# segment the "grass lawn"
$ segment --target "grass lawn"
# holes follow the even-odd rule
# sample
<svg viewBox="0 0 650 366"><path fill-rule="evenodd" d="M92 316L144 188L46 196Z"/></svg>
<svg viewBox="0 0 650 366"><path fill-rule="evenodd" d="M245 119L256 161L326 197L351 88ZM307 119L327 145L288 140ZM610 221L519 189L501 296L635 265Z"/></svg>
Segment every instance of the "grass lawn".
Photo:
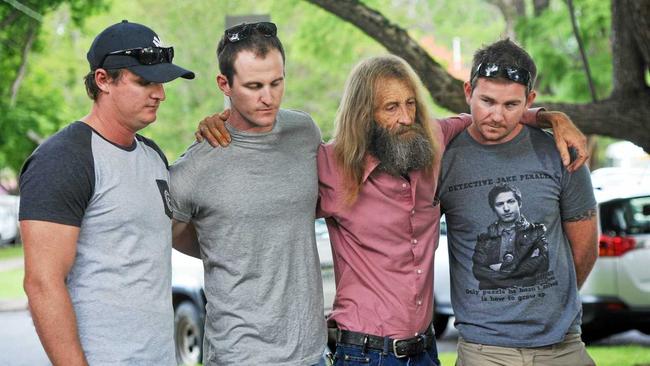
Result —
<svg viewBox="0 0 650 366"><path fill-rule="evenodd" d="M24 298L26 296L23 290L22 284L23 280L24 270L22 269L15 269L7 271L0 271L0 300Z"/></svg>
<svg viewBox="0 0 650 366"><path fill-rule="evenodd" d="M23 249L22 245L18 245L20 246L8 246L1 248L0 249L0 260L13 258L18 257L22 257L23 255Z"/></svg>
<svg viewBox="0 0 650 366"><path fill-rule="evenodd" d="M650 366L650 348L641 346L588 346L587 350L589 354L598 366ZM439 357L443 366L454 366L457 354L449 352L439 354Z"/></svg>
<svg viewBox="0 0 650 366"><path fill-rule="evenodd" d="M592 347L587 347L588 352L598 366L650 366L650 348L639 346L594 346ZM454 366L456 359L456 353L451 352L440 353L439 356L442 366Z"/></svg>

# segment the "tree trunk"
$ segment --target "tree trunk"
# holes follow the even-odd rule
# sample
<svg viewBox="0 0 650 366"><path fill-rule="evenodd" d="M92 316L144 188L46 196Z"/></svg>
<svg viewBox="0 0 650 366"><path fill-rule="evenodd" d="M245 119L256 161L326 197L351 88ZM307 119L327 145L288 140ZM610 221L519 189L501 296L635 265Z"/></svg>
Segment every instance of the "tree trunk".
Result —
<svg viewBox="0 0 650 366"><path fill-rule="evenodd" d="M607 99L585 104L547 103L543 105L551 110L560 110L568 114L576 124L580 128L587 134L599 134L632 141L650 153L650 90L646 84L644 73L649 65L647 54L650 48L650 30L647 26L650 0L612 0L612 18L614 81L614 92ZM403 30L376 11L356 0L306 0L353 24L385 47L388 51L404 58L416 71L437 104L457 113L468 111L462 87L462 82L452 77L418 44ZM543 4L542 0L534 4Z"/></svg>
<svg viewBox="0 0 650 366"><path fill-rule="evenodd" d="M509 38L514 41L516 38L515 26L518 18L525 15L525 4L523 0L486 0L487 2L496 6L501 12L503 16L506 23L505 36Z"/></svg>
<svg viewBox="0 0 650 366"><path fill-rule="evenodd" d="M630 19L629 29L632 29L632 33L634 34L637 46L639 49L645 63L645 67L646 71L650 65L650 0L644 0L632 1L628 0L627 5L631 14L635 14Z"/></svg>
<svg viewBox="0 0 650 366"><path fill-rule="evenodd" d="M631 24L640 14L634 12L634 8L632 5L636 0L612 0L612 50L613 72L613 95L629 91L640 90L647 90L644 73L647 65L644 61L634 34L636 30ZM646 38L645 43L650 42L650 38ZM646 0L639 0L640 1L648 3Z"/></svg>
<svg viewBox="0 0 650 366"><path fill-rule="evenodd" d="M550 3L550 0L533 0L534 15L535 17L539 16L542 12L548 8Z"/></svg>

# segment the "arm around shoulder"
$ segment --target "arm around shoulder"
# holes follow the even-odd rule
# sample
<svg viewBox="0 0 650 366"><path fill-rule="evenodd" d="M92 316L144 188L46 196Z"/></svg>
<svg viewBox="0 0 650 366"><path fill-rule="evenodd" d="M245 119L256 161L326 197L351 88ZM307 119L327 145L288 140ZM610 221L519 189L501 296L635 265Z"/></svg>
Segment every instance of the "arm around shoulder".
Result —
<svg viewBox="0 0 650 366"><path fill-rule="evenodd" d="M563 164L569 172L574 172L583 166L589 157L588 142L586 137L565 113L557 111L546 111L542 109L531 109L527 114L534 112L536 117L535 121L532 125L542 128L552 128L556 146L560 154ZM573 149L575 153L573 160L569 149Z"/></svg>
<svg viewBox="0 0 650 366"><path fill-rule="evenodd" d="M43 221L26 220L21 222L21 234L23 239L25 266L24 288L28 297L30 309L38 335L51 362L55 365L87 365L78 334L76 318L65 280L75 260L79 227Z"/></svg>

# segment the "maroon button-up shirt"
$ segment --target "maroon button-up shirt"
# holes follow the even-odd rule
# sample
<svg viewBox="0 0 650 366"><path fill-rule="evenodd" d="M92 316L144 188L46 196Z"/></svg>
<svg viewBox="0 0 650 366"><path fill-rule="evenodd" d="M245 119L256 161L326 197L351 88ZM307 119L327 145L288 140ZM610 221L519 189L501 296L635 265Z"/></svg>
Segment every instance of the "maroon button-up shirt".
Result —
<svg viewBox="0 0 650 366"><path fill-rule="evenodd" d="M334 266L336 286L336 295L331 316L342 329L395 338L408 338L426 330L432 319L433 301L434 251L438 244L439 232L440 206L434 199L439 173L440 158L446 144L471 123L470 114L431 123L434 136L442 150L436 158L432 175L427 175L420 171L409 172L409 179L393 176L376 169L380 162L374 157L367 154L363 184L356 201L353 205L347 206L342 201L345 193L343 177L336 162L332 144L321 145L318 156L319 188L319 216L326 217L334 254Z"/></svg>

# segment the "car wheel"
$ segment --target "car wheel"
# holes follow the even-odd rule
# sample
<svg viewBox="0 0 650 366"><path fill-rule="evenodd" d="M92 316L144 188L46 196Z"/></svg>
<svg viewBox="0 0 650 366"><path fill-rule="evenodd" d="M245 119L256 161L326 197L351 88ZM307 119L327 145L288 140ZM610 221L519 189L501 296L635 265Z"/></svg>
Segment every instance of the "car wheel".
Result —
<svg viewBox="0 0 650 366"><path fill-rule="evenodd" d="M447 315L434 313L433 325L435 333L435 337L438 339L441 338L446 329L449 320L449 316Z"/></svg>
<svg viewBox="0 0 650 366"><path fill-rule="evenodd" d="M201 362L202 358L203 324L200 317L198 309L195 304L190 301L184 301L179 304L175 310L174 324L175 326L174 339L176 347L176 360L179 365L193 365Z"/></svg>

